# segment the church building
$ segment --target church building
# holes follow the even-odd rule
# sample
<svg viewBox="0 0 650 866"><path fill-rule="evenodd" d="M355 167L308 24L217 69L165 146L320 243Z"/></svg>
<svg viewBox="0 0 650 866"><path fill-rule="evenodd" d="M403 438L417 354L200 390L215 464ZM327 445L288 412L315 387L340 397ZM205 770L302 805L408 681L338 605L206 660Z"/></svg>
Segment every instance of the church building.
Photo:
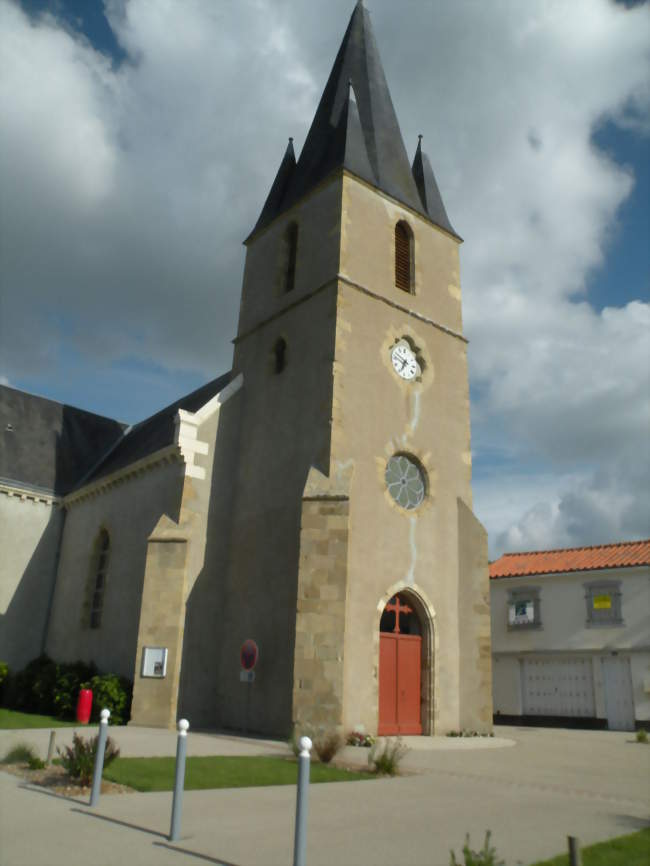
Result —
<svg viewBox="0 0 650 866"><path fill-rule="evenodd" d="M5 387L1 389L0 531L15 543L0 568L0 657L19 667L43 651L58 661L86 660L135 681L131 724L170 727L183 715L194 728L218 728L285 736L294 724L346 732L361 725L370 733L431 735L461 729L489 732L492 724L490 621L486 532L472 512L471 461L467 343L462 331L459 245L421 141L409 163L367 11L357 3L298 160L291 139L256 224L248 237L232 370L132 428ZM242 671L240 651L246 640L255 642L259 653L252 675Z"/></svg>

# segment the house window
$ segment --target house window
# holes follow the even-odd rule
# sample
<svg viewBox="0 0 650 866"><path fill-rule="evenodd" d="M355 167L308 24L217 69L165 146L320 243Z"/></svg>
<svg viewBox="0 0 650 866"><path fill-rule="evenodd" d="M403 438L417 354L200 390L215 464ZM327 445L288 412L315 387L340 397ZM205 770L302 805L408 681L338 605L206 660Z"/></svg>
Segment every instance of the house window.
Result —
<svg viewBox="0 0 650 866"><path fill-rule="evenodd" d="M587 611L587 625L591 626L606 625L623 625L621 606L621 596L620 581L596 581L584 585Z"/></svg>
<svg viewBox="0 0 650 866"><path fill-rule="evenodd" d="M298 234L298 225L292 222L288 227L286 235L287 255L287 264L285 278L285 292L293 291L295 284L295 277L297 250Z"/></svg>
<svg viewBox="0 0 650 866"><path fill-rule="evenodd" d="M540 590L536 587L523 587L508 591L508 630L521 630L537 628L541 628Z"/></svg>
<svg viewBox="0 0 650 866"><path fill-rule="evenodd" d="M413 289L413 237L410 227L404 222L398 222L395 227L395 284L397 288L410 293Z"/></svg>
<svg viewBox="0 0 650 866"><path fill-rule="evenodd" d="M89 625L91 629L98 629L101 625L104 597L108 567L110 544L109 536L107 530L101 530L95 546L94 557L94 574L93 591L91 600Z"/></svg>

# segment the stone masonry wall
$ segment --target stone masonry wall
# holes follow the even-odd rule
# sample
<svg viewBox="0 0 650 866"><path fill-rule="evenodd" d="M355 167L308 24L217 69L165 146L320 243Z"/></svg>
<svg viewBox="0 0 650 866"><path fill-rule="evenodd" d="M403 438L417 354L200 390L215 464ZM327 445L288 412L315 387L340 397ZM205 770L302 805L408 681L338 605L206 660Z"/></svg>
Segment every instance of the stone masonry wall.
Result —
<svg viewBox="0 0 650 866"><path fill-rule="evenodd" d="M458 498L459 542L459 600L460 642L459 650L460 716L460 728L487 733L492 730L492 689L490 611L490 595L488 569L487 538L486 532L471 510L462 500Z"/></svg>
<svg viewBox="0 0 650 866"><path fill-rule="evenodd" d="M348 525L349 500L337 498L303 499L301 530L293 694L293 720L296 725L304 725L316 729L342 729L345 618L346 613Z"/></svg>
<svg viewBox="0 0 650 866"><path fill-rule="evenodd" d="M179 534L178 528L164 515L157 528L149 539L138 638L131 724L174 727L176 720L176 712L182 650L186 584L187 540ZM163 646L168 648L167 669L165 678L145 678L140 675L143 650L145 646Z"/></svg>

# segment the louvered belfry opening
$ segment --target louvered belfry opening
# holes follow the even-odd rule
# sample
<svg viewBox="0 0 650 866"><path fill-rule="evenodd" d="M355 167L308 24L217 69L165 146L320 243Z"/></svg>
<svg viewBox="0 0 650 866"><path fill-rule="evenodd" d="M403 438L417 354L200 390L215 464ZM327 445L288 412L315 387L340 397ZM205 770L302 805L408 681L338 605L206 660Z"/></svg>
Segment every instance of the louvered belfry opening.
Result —
<svg viewBox="0 0 650 866"><path fill-rule="evenodd" d="M396 287L407 292L412 292L411 255L411 235L409 229L402 223L400 222L395 225L395 283Z"/></svg>
<svg viewBox="0 0 650 866"><path fill-rule="evenodd" d="M288 257L287 262L286 278L285 291L289 292L295 287L295 275L298 235L298 227L296 223L292 223L288 226L286 237Z"/></svg>

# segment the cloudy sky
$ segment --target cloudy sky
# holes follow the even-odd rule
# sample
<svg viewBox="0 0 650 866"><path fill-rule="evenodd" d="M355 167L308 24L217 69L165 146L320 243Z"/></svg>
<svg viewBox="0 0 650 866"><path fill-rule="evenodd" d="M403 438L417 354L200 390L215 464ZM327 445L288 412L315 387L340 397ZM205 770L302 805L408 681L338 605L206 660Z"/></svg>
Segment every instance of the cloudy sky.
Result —
<svg viewBox="0 0 650 866"><path fill-rule="evenodd" d="M475 509L490 533L490 552L599 543L650 536L650 341L649 274L650 12L648 5L604 0L367 0L409 154L422 132L452 223L465 240L461 253L465 329L470 340ZM0 0L0 381L132 423L230 367L244 253L241 244L257 217L290 134L300 149L354 4L345 0Z"/></svg>

